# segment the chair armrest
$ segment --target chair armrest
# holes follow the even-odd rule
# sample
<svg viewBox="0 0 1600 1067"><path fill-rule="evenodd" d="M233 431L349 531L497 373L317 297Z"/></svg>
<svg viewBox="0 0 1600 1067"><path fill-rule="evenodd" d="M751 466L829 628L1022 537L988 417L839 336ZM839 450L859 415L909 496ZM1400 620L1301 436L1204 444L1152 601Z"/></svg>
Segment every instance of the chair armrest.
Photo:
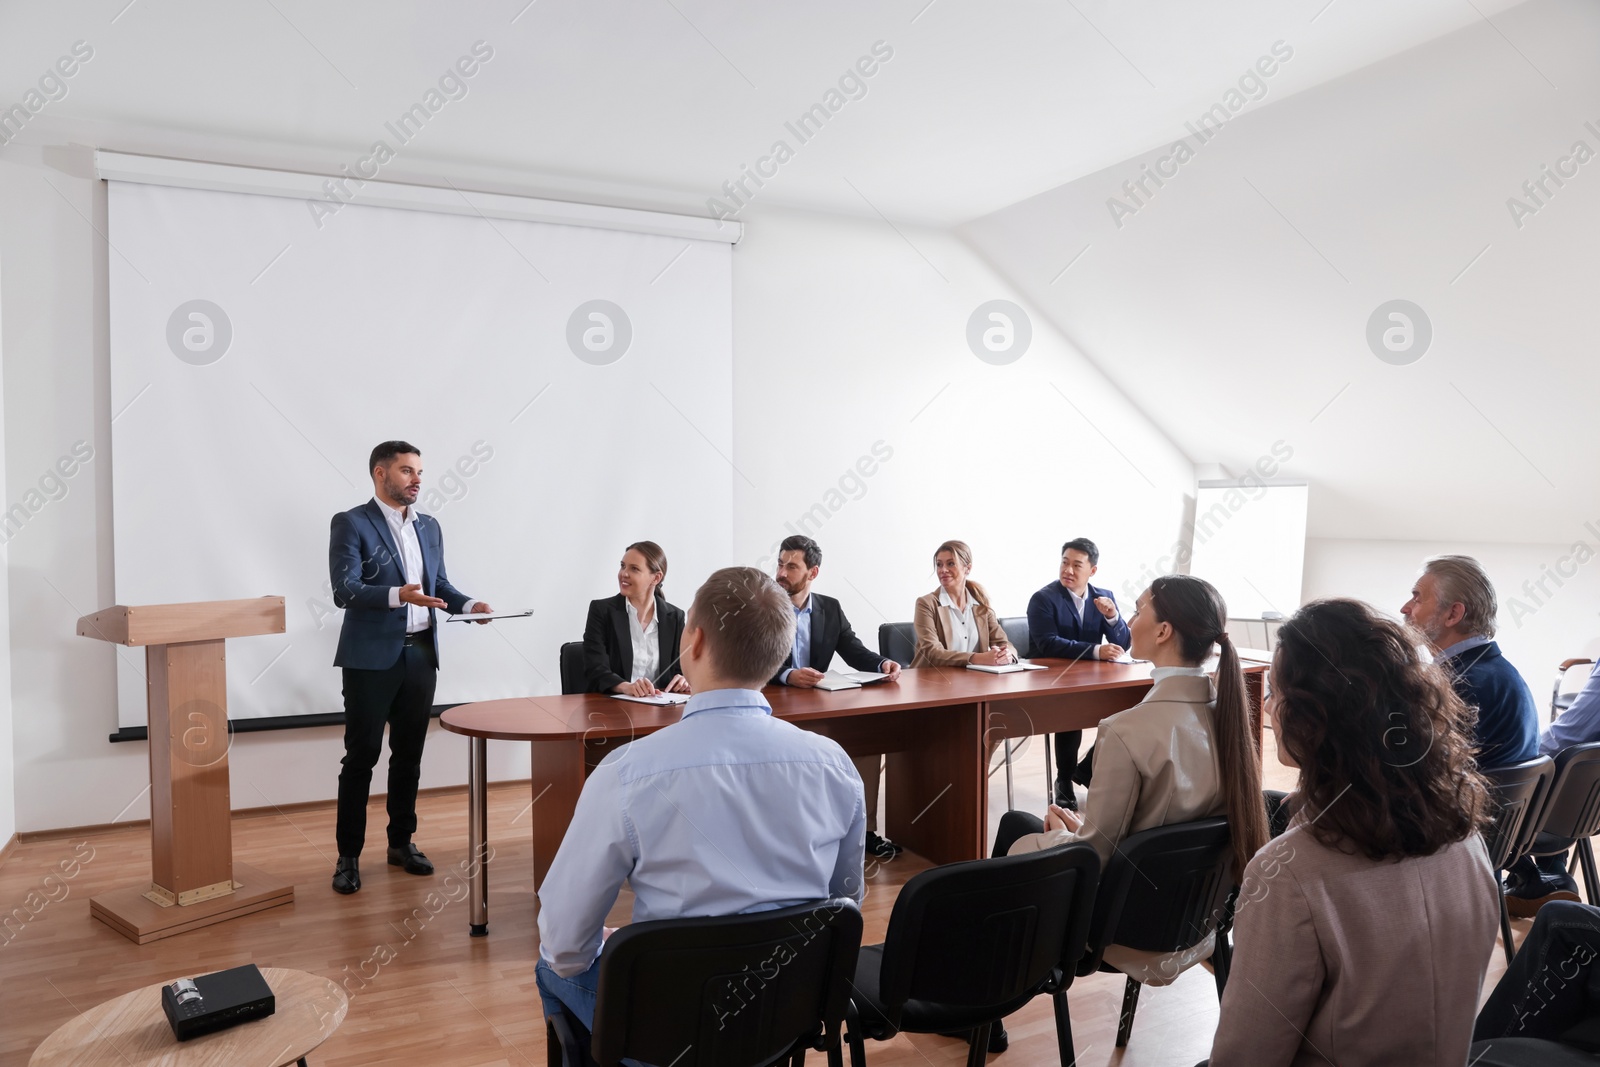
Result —
<svg viewBox="0 0 1600 1067"><path fill-rule="evenodd" d="M1592 658L1569 658L1560 663L1559 670L1563 672L1575 666L1595 663Z"/></svg>

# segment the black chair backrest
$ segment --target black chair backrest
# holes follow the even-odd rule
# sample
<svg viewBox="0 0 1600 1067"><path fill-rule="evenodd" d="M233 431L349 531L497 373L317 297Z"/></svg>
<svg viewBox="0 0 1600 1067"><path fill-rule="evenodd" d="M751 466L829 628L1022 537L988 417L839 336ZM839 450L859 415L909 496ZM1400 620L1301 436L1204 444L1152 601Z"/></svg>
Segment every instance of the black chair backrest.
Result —
<svg viewBox="0 0 1600 1067"><path fill-rule="evenodd" d="M1507 868L1528 851L1540 828L1542 811L1554 774L1554 761L1547 755L1536 759L1483 771L1489 782L1495 821L1484 836L1490 860L1496 869Z"/></svg>
<svg viewBox="0 0 1600 1067"><path fill-rule="evenodd" d="M1030 655L1030 640L1027 617L1002 617L998 620L1010 643L1019 657L1026 657Z"/></svg>
<svg viewBox="0 0 1600 1067"><path fill-rule="evenodd" d="M763 1067L779 1058L799 1039L822 1033L839 1034L860 947L863 920L853 900L833 900L738 916L650 921L622 927L608 939L602 952L591 1050L599 1065L613 1067L625 1057L647 1063L685 1067Z"/></svg>
<svg viewBox="0 0 1600 1067"><path fill-rule="evenodd" d="M916 642L913 622L899 622L879 624L878 643L880 656L894 661L904 667L908 667L914 658Z"/></svg>
<svg viewBox="0 0 1600 1067"><path fill-rule="evenodd" d="M1101 880L1083 957L1076 963L1079 976L1098 970L1107 944L1115 943L1137 950L1167 953L1194 947L1225 921L1227 899L1237 882L1230 871L1232 860L1231 833L1226 818L1217 817L1154 828L1134 834L1121 841Z"/></svg>
<svg viewBox="0 0 1600 1067"><path fill-rule="evenodd" d="M889 922L879 974L879 994L891 1023L898 1029L904 1004L913 998L934 1007L992 1009L996 1017L1016 1009L1055 975L1070 983L1072 966L1086 935L1100 864L1093 847L1082 841L1038 852L944 865L913 876L899 892Z"/></svg>
<svg viewBox="0 0 1600 1067"><path fill-rule="evenodd" d="M563 643L560 647L559 656L560 679L563 695L581 694L587 691L588 683L583 660L583 641Z"/></svg>
<svg viewBox="0 0 1600 1067"><path fill-rule="evenodd" d="M1554 756L1554 775L1548 798L1540 818L1540 829L1542 833L1569 840L1588 838L1600 833L1600 741L1567 747Z"/></svg>

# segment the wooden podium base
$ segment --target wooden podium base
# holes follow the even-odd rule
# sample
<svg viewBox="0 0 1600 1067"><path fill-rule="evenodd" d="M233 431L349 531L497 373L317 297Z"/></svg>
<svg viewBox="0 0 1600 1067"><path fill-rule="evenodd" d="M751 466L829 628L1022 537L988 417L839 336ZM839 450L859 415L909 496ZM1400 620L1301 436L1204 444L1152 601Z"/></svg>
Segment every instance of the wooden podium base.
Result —
<svg viewBox="0 0 1600 1067"><path fill-rule="evenodd" d="M160 906L146 897L147 887L135 887L103 893L90 899L90 914L137 944L144 944L292 902L294 898L293 885L236 861L233 865L233 879L241 885L232 894L184 906Z"/></svg>

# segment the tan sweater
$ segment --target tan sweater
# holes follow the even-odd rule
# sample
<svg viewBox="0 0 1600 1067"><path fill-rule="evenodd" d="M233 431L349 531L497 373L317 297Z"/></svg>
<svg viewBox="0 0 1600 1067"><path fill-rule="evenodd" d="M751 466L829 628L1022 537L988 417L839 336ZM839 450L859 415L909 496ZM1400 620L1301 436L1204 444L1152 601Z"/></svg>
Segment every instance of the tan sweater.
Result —
<svg viewBox="0 0 1600 1067"><path fill-rule="evenodd" d="M1235 951L1210 1060L1211 1067L1457 1067L1466 1063L1481 986L1498 930L1497 888L1483 842L1476 834L1431 856L1380 862L1326 848L1300 824L1260 850L1247 868L1235 926Z"/></svg>

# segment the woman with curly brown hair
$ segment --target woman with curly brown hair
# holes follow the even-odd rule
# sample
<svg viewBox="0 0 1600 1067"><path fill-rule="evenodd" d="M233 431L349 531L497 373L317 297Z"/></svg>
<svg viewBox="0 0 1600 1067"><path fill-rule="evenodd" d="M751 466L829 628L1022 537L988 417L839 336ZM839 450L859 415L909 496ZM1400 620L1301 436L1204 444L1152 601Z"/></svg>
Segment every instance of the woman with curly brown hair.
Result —
<svg viewBox="0 0 1600 1067"><path fill-rule="evenodd" d="M1479 833L1489 818L1487 789L1472 756L1472 715L1438 667L1423 663L1406 628L1354 600L1322 600L1304 607L1280 629L1268 705L1281 762L1300 771L1290 829L1256 855L1246 870L1235 926L1235 950L1212 1054L1211 1067L1286 1067L1388 1065L1459 1067L1466 1062L1477 1003L1498 924L1495 876Z"/></svg>

